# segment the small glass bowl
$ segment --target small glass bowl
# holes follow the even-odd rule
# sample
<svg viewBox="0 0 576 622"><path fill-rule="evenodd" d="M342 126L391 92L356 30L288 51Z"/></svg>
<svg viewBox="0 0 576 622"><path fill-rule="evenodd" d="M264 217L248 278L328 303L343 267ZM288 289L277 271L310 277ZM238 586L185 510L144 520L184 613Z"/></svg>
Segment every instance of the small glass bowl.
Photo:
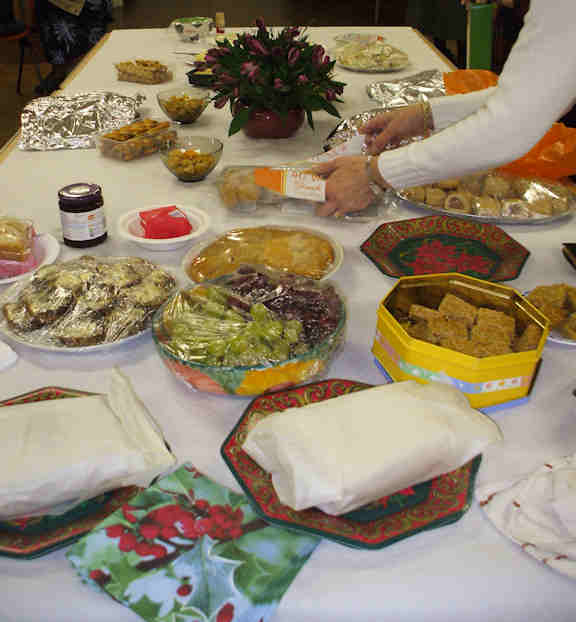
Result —
<svg viewBox="0 0 576 622"><path fill-rule="evenodd" d="M214 137L192 136L190 137L181 137L168 141L160 152L160 156L164 164L172 174L182 181L187 182L199 181L205 178L217 165L222 155L223 143Z"/></svg>
<svg viewBox="0 0 576 622"><path fill-rule="evenodd" d="M210 94L205 90L184 85L179 87L163 90L157 93L157 101L164 114L173 121L182 124L191 124L198 120L207 106L210 100Z"/></svg>

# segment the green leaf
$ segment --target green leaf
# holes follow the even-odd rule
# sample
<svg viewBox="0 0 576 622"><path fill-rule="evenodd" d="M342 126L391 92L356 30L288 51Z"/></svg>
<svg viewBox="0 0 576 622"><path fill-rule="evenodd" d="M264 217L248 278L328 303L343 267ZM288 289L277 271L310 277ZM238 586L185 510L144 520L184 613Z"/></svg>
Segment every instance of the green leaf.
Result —
<svg viewBox="0 0 576 622"><path fill-rule="evenodd" d="M176 563L185 565L187 573L190 573L191 582L194 586L194 590L186 606L197 608L204 612L209 619L219 610L222 605L237 596L238 592L234 580L234 572L241 562L216 555L213 551L214 541L205 535L196 547L192 550L183 554Z"/></svg>
<svg viewBox="0 0 576 622"><path fill-rule="evenodd" d="M228 135L231 136L239 131L249 120L252 108L241 108L236 114L231 122L229 130Z"/></svg>
<svg viewBox="0 0 576 622"><path fill-rule="evenodd" d="M338 117L340 117L340 114L336 108L329 102L325 100L323 100L323 107L327 112L333 116Z"/></svg>
<svg viewBox="0 0 576 622"><path fill-rule="evenodd" d="M160 608L159 604L152 601L146 596L143 596L139 601L131 605L131 607L135 613L136 613L146 620L154 620L157 616Z"/></svg>

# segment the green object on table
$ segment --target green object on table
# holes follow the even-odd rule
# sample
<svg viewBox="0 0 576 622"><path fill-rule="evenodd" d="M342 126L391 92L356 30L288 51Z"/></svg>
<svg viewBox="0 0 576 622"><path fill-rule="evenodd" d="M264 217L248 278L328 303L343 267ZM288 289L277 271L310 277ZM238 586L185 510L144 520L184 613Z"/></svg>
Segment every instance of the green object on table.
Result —
<svg viewBox="0 0 576 622"><path fill-rule="evenodd" d="M488 2L481 4L471 4L468 9L467 28L467 69L477 69L492 70L493 29L493 23L495 8L495 3Z"/></svg>
<svg viewBox="0 0 576 622"><path fill-rule="evenodd" d="M131 499L72 547L66 556L84 581L105 592L149 622L213 622L237 620L244 622L268 622L273 617L280 600L321 539L270 525L257 515L244 495L238 494L208 479L190 465L184 465Z"/></svg>

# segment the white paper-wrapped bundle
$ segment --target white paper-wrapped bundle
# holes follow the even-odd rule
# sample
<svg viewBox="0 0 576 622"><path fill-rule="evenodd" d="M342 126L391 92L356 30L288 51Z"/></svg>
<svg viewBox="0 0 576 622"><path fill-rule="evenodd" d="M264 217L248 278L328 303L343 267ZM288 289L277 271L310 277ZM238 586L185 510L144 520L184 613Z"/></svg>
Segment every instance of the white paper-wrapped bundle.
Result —
<svg viewBox="0 0 576 622"><path fill-rule="evenodd" d="M63 503L64 508L115 488L131 485L148 486L154 478L170 469L176 463L173 455L168 451L161 433L145 407L135 394L128 380L118 372L113 372L108 394L31 403L0 408L0 452L2 456L2 470L0 474L0 520L43 513Z"/></svg>
<svg viewBox="0 0 576 622"><path fill-rule="evenodd" d="M470 407L466 397L455 388L437 383L421 385L412 380L372 388L275 414L259 422L248 434L243 449L265 470L271 474L274 487L281 502L297 510L315 507L334 515L345 513L381 497L456 469L483 451L486 446L502 438L498 427L490 418Z"/></svg>

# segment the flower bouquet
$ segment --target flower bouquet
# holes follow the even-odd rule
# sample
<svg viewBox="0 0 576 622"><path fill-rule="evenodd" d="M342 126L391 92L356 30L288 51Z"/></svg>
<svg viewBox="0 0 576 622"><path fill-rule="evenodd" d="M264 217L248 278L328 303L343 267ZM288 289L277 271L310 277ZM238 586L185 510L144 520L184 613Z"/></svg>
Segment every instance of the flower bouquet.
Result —
<svg viewBox="0 0 576 622"><path fill-rule="evenodd" d="M217 47L208 50L203 61L196 62L196 71L211 70L213 75L214 105L219 109L229 104L233 116L228 135L233 135L245 126L256 111L268 111L275 113L283 120L295 111L305 113L310 127L314 128L312 112L323 110L336 117L341 117L333 102L343 102L338 97L342 94L345 84L332 78L334 64L321 45L310 43L303 29L296 27L286 27L276 32L266 27L262 20L257 19L257 33L241 33L234 41L226 40L218 42Z"/></svg>

